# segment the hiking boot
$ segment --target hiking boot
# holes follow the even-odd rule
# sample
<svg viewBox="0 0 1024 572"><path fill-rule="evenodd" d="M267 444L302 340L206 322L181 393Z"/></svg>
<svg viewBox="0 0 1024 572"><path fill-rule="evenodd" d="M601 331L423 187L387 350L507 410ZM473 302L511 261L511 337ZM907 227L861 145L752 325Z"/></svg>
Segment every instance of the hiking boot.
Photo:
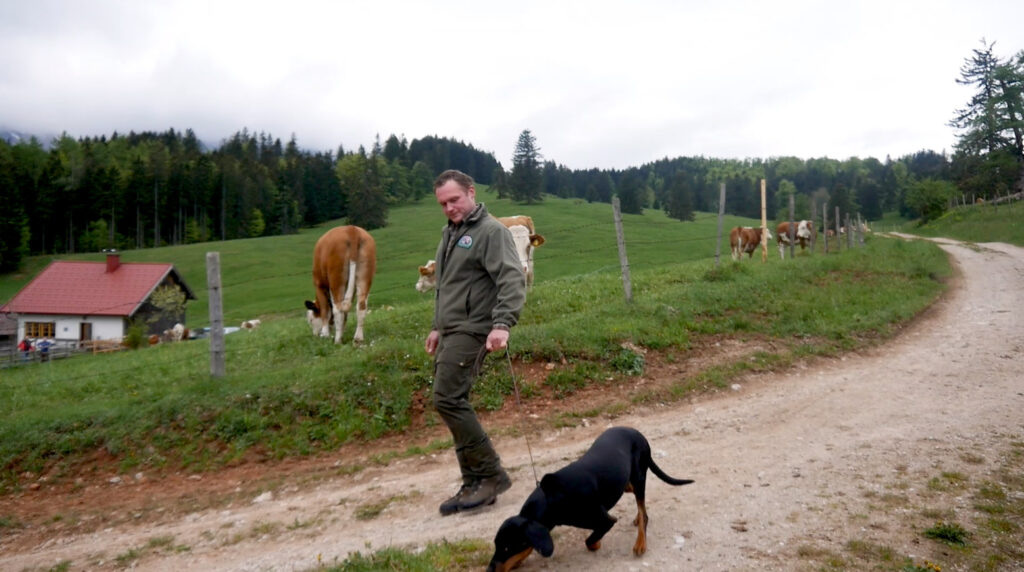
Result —
<svg viewBox="0 0 1024 572"><path fill-rule="evenodd" d="M441 516L447 516L455 513L459 511L464 500L475 487L477 483L475 481L470 483L464 483L456 494L442 503L439 508Z"/></svg>
<svg viewBox="0 0 1024 572"><path fill-rule="evenodd" d="M498 495L508 490L511 486L511 481L507 473L503 469L498 475L483 479L477 482L468 493L461 499L460 503L459 510L467 510L482 506L489 505L494 503Z"/></svg>

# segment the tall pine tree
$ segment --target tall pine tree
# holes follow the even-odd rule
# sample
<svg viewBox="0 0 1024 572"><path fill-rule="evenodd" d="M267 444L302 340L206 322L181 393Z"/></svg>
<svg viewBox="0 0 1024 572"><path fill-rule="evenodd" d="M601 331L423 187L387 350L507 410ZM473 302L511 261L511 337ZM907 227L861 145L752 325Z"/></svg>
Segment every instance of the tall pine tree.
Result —
<svg viewBox="0 0 1024 572"><path fill-rule="evenodd" d="M982 39L982 49L973 49L973 55L965 60L958 83L975 87L975 92L965 107L956 111L949 125L960 130L956 146L958 154L954 161L970 164L972 168L953 167L961 176L957 178L962 191L977 193L984 196L996 190L1013 188L1017 192L1024 191L1024 50L1003 62L993 52L994 43L987 43Z"/></svg>
<svg viewBox="0 0 1024 572"><path fill-rule="evenodd" d="M512 171L509 182L512 197L514 200L530 204L542 200L542 186L543 180L541 163L542 155L530 130L526 129L520 135L514 150Z"/></svg>
<svg viewBox="0 0 1024 572"><path fill-rule="evenodd" d="M673 176L667 193L665 199L663 207L665 212L669 217L682 221L693 221L695 217L693 205L693 192L689 176L683 171L677 171Z"/></svg>

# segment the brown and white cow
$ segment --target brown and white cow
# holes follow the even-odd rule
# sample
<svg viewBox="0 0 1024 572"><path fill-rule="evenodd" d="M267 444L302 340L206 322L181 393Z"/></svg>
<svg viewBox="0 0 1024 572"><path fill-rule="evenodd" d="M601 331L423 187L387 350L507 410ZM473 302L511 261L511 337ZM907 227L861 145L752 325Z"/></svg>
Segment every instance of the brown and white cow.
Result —
<svg viewBox="0 0 1024 572"><path fill-rule="evenodd" d="M526 280L527 288L532 286L534 278L533 250L543 244L545 240L543 236L535 233L534 224L531 217L522 215L507 217L494 217L507 227L512 235L515 246ZM426 264L419 267L419 278L415 286L417 291L426 292L436 287L436 264L434 260L428 260Z"/></svg>
<svg viewBox="0 0 1024 572"><path fill-rule="evenodd" d="M367 299L376 269L376 250L375 241L368 232L358 226L343 226L328 230L317 242L314 249L312 274L316 297L316 302L306 300L307 320L315 336L330 337L330 324L335 324L334 343L340 343L348 314L352 308L353 294L357 300L356 316L357 322L353 343L360 343L364 340L363 326L367 308Z"/></svg>
<svg viewBox="0 0 1024 572"><path fill-rule="evenodd" d="M424 265L419 267L419 278L415 287L418 292L427 292L436 287L436 264L435 260L431 259Z"/></svg>
<svg viewBox="0 0 1024 572"><path fill-rule="evenodd" d="M812 221L806 220L796 221L794 235L794 244L799 244L803 251L812 241L816 239L816 230ZM790 225L789 221L784 221L777 226L777 239L780 257L784 259L784 249L790 245Z"/></svg>
<svg viewBox="0 0 1024 572"><path fill-rule="evenodd" d="M497 217L511 232L523 271L526 277L526 284L528 288L532 286L534 279L534 271L533 252L535 248L544 244L545 240L542 235L536 234L534 224L530 216L518 215L506 217Z"/></svg>
<svg viewBox="0 0 1024 572"><path fill-rule="evenodd" d="M730 233L730 242L733 260L740 260L743 253L747 253L751 259L753 253L761 242L762 229L749 227L734 227ZM767 240L771 240L772 236L770 231L766 227L764 231L767 235Z"/></svg>

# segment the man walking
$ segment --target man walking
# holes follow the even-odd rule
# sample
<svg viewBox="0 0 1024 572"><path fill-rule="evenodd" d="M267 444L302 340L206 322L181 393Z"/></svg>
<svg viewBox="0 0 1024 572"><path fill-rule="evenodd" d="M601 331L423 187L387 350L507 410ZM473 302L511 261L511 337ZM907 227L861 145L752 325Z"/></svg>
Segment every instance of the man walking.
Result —
<svg viewBox="0 0 1024 572"><path fill-rule="evenodd" d="M434 405L451 432L462 476L462 486L456 494L440 505L441 515L448 515L493 503L497 496L510 488L511 481L469 401L469 393L487 353L506 348L512 326L516 324L525 299L525 279L511 234L506 227L488 213L483 203L476 204L474 182L470 176L457 170L448 170L440 174L434 183L435 196L449 222L444 231L435 257L437 282L433 323L425 342L425 350L434 357Z"/></svg>

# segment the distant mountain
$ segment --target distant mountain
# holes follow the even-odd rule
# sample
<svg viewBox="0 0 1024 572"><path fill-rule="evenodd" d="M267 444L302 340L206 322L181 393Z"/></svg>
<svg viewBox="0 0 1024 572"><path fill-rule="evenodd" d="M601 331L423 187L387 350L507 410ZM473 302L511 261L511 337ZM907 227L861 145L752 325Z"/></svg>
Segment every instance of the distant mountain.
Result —
<svg viewBox="0 0 1024 572"><path fill-rule="evenodd" d="M42 144L44 148L49 148L51 141L57 137L53 135L44 135L28 133L3 127L0 130L0 139L12 145L24 142L28 142L33 136Z"/></svg>

